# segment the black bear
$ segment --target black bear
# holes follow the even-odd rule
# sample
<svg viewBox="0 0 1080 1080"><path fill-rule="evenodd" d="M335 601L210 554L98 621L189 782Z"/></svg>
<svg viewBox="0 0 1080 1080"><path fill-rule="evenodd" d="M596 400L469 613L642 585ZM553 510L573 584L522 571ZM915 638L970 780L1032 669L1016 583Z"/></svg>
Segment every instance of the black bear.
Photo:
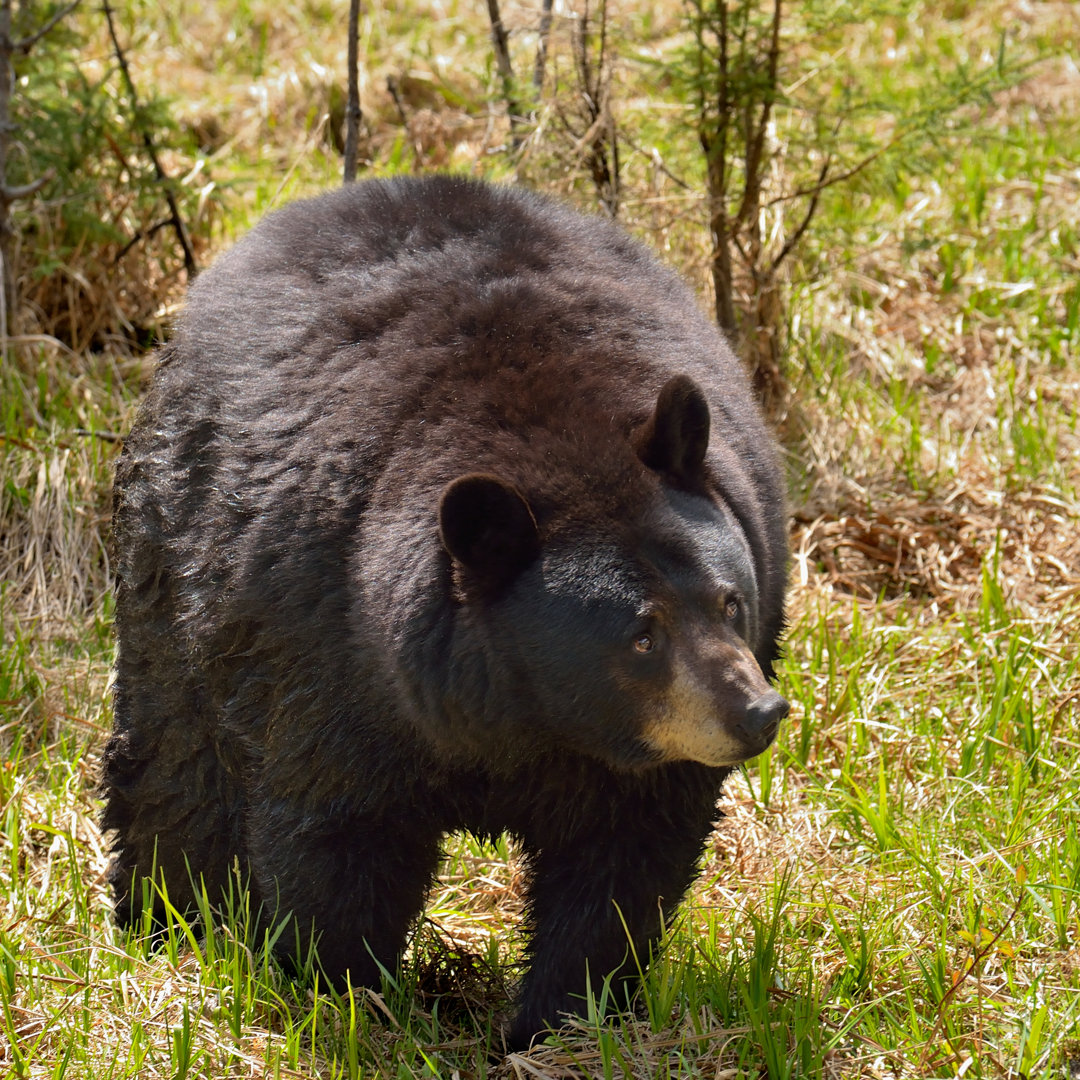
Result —
<svg viewBox="0 0 1080 1080"><path fill-rule="evenodd" d="M285 953L316 943L322 969L339 983L378 984L379 964L392 968L423 905L448 830L516 836L528 873L529 961L508 1043L517 1047L579 1007L590 978L630 977L692 880L726 775L770 744L789 706L770 686L783 618L787 552L783 488L773 443L733 354L673 273L615 227L530 193L447 176L360 183L274 213L196 281L117 466L115 499L117 657L114 731L104 754L105 827L114 831L113 885L121 924L137 922L144 895L139 876L161 873L174 903L190 906L192 873L215 894L241 866L262 906L294 920Z"/></svg>

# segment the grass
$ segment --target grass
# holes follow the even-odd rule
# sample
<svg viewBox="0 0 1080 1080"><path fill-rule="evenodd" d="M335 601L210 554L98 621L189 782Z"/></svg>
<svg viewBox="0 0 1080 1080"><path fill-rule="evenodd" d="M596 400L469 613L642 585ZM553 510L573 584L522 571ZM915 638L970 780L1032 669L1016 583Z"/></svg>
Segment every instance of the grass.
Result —
<svg viewBox="0 0 1080 1080"><path fill-rule="evenodd" d="M696 888L671 927L633 1012L603 1020L598 1001L582 1001L580 1019L528 1054L504 1059L496 1051L519 955L520 876L512 848L455 837L403 970L352 996L284 978L253 934L243 902L207 937L176 919L156 946L123 937L111 924L94 782L109 715L108 493L113 460L148 366L142 355L116 343L72 353L42 333L7 353L0 379L0 1072L13 1077L779 1077L1068 1077L1080 1067L1080 296L1076 278L1080 212L1080 81L1064 28L1077 25L1074 6L997 3L921 10L893 80L918 79L926 62L911 40L944 40L973 53L1008 25L1033 67L971 119L971 136L919 161L888 163L827 194L792 277L789 317L794 403L781 423L793 495L791 625L779 680L794 707L777 746L730 782ZM333 129L345 67L341 12L328 4L242 0L159 16L133 1L124 11L137 81L174 97L173 115L203 148L195 184L217 184L224 208L202 240L219 247L285 199L337 182ZM500 177L511 174L482 12L454 3L371 6L364 23L366 154L371 172L451 166ZM666 174L692 175L657 68L674 36L672 4L617 12L622 54L615 99L627 137L651 152L627 152L624 218L704 291L707 279L701 203ZM590 195L551 114L518 165L523 178L587 203ZM505 5L522 66L530 56L531 9ZM109 56L92 29L85 63L105 67ZM161 310L177 302L162 272ZM178 150L176 175L194 171Z"/></svg>

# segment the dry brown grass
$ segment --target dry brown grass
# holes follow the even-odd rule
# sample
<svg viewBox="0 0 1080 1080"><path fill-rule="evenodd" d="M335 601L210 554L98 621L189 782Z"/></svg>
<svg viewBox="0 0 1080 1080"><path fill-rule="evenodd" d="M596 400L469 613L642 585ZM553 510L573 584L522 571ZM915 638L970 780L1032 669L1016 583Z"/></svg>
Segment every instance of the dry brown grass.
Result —
<svg viewBox="0 0 1080 1080"><path fill-rule="evenodd" d="M143 362L120 355L78 356L52 339L37 339L24 345L24 358L5 369L5 390L22 409L20 433L0 433L0 460L4 483L0 493L0 572L4 603L22 622L34 625L43 639L68 633L100 608L109 587L109 538L111 462L132 414L132 403L120 396L133 368L141 368Z"/></svg>

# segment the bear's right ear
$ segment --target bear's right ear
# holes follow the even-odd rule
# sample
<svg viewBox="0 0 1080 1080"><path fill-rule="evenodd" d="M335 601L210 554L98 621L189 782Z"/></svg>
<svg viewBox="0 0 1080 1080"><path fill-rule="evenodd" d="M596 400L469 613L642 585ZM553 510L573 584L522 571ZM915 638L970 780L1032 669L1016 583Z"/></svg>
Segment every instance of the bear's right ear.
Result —
<svg viewBox="0 0 1080 1080"><path fill-rule="evenodd" d="M707 451L710 432L710 414L704 394L694 381L685 375L677 375L668 380L661 389L653 416L639 430L635 441L640 458L650 469L667 474L684 483L692 483L698 475Z"/></svg>
<svg viewBox="0 0 1080 1080"><path fill-rule="evenodd" d="M456 478L444 489L439 508L440 535L444 546L451 556L479 578L495 586L505 584L539 555L540 543L536 521L527 502L517 490L493 475L469 474Z"/></svg>

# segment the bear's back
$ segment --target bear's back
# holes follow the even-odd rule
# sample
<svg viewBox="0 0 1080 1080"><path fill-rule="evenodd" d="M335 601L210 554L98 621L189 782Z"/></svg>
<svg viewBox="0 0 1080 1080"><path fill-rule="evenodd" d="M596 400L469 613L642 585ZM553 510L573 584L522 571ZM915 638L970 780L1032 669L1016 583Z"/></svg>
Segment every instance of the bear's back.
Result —
<svg viewBox="0 0 1080 1080"><path fill-rule="evenodd" d="M336 418L348 423L341 392L348 391L348 407L414 417L418 402L439 380L457 384L541 357L549 364L555 354L568 364L591 346L616 365L620 345L639 355L682 352L693 366L705 323L676 277L608 221L587 217L521 189L495 187L453 177L433 176L350 185L316 199L295 203L269 216L194 284L174 340L182 378L237 420L283 420L282 403L321 409L332 402ZM437 405L442 416L458 397L450 394Z"/></svg>
<svg viewBox="0 0 1080 1080"><path fill-rule="evenodd" d="M650 415L660 387L674 372L688 374L704 389L712 416L711 473L760 553L784 549L783 502L770 437L760 421L741 366L679 279L613 224L517 189L437 176L355 184L273 213L196 281L119 467L117 525L128 564L167 570L193 641L228 638L230 619L249 629L267 620L296 627L344 626L354 585L347 562L368 520L394 542L401 574L429 574L422 552L433 532L438 491L457 474L493 468L544 498L545 485L555 501L585 476L591 496L619 499L628 463L624 439ZM760 583L766 611L781 611L784 566L763 558Z"/></svg>

